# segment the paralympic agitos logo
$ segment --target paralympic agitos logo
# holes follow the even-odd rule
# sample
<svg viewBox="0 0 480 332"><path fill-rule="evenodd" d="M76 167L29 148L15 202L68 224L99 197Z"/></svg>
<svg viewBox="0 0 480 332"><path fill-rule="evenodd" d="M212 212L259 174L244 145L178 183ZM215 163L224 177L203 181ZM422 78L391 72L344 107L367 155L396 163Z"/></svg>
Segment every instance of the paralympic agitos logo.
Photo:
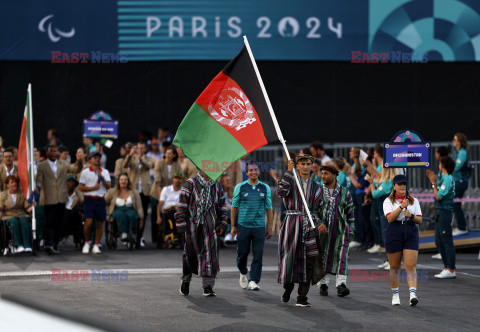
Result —
<svg viewBox="0 0 480 332"><path fill-rule="evenodd" d="M38 25L38 28L40 32L46 32L50 40L54 43L58 42L62 37L66 38L70 38L74 36L75 34L75 28L73 27L68 31L64 31L57 28L53 26L53 20L54 14L50 14L41 19L41 20Z"/></svg>

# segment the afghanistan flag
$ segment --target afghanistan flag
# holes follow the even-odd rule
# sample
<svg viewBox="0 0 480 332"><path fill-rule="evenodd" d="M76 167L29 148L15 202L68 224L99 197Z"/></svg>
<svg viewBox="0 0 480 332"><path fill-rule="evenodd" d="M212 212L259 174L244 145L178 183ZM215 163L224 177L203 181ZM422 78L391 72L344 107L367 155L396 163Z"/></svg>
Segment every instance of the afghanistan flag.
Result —
<svg viewBox="0 0 480 332"><path fill-rule="evenodd" d="M18 173L20 180L22 189L25 196L28 199L35 188L34 178L33 161L33 129L31 95L31 86L29 83L27 94L26 104L24 114L18 151Z"/></svg>
<svg viewBox="0 0 480 332"><path fill-rule="evenodd" d="M192 106L178 128L173 144L180 147L184 153L199 169L204 171L212 180L216 180L231 164L243 156L265 145L279 140L273 120L254 68L253 61L245 45L238 55L224 67L222 71L213 79Z"/></svg>

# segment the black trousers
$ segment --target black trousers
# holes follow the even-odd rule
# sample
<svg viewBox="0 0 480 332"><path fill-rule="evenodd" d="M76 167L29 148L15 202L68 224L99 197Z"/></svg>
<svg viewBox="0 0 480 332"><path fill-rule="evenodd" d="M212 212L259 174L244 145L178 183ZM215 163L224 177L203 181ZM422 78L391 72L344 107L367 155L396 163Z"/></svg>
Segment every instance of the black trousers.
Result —
<svg viewBox="0 0 480 332"><path fill-rule="evenodd" d="M306 282L303 282L299 283L298 290L298 295L297 300L299 300L303 299L308 300L307 295L309 291L311 282L312 282L313 271L313 267L315 259L315 257L306 256ZM283 285L284 289L292 291L294 287L294 283L288 283Z"/></svg>
<svg viewBox="0 0 480 332"><path fill-rule="evenodd" d="M62 235L62 228L64 220L65 208L65 203L60 203L52 205L45 205L46 225L46 245L58 245L60 238Z"/></svg>
<svg viewBox="0 0 480 332"><path fill-rule="evenodd" d="M79 208L75 208L71 210L66 209L65 211L63 227L63 236L66 237L70 235L74 235L74 242L79 244L84 236L84 232L82 222L82 216Z"/></svg>
<svg viewBox="0 0 480 332"><path fill-rule="evenodd" d="M148 207L150 202L150 196L147 196L142 193L140 193L141 203L142 203L142 207L144 211L143 227L140 228L140 225L138 225L137 239L137 243L140 243L140 240L143 236L143 234L147 218ZM152 216L154 212L155 214L156 212L157 211L152 211Z"/></svg>

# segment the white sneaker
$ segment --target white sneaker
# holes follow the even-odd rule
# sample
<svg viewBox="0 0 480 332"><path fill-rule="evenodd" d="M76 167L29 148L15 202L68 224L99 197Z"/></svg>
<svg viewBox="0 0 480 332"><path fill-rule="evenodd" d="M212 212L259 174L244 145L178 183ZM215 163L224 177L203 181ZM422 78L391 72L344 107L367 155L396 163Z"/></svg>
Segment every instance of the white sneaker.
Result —
<svg viewBox="0 0 480 332"><path fill-rule="evenodd" d="M20 247L19 245L16 249L16 253L21 253L25 251L25 248L24 247L20 245Z"/></svg>
<svg viewBox="0 0 480 332"><path fill-rule="evenodd" d="M385 262L379 265L378 266L379 269L385 269L388 265L389 267L389 263L390 262L386 261Z"/></svg>
<svg viewBox="0 0 480 332"><path fill-rule="evenodd" d="M90 248L90 243L88 242L86 242L83 247L82 252L84 254L89 254Z"/></svg>
<svg viewBox="0 0 480 332"><path fill-rule="evenodd" d="M25 248L25 252L27 252L31 253L32 252L32 248L28 247L29 248Z"/></svg>
<svg viewBox="0 0 480 332"><path fill-rule="evenodd" d="M380 249L380 245L376 244L375 245L371 247L371 248L367 250L368 253L372 253L373 254L378 253L379 249Z"/></svg>
<svg viewBox="0 0 480 332"><path fill-rule="evenodd" d="M239 285L240 283L241 288L245 289L246 287L247 289L247 283L248 283L246 275L240 274Z"/></svg>
<svg viewBox="0 0 480 332"><path fill-rule="evenodd" d="M99 245L94 245L92 250L92 254L100 254L101 252L98 246Z"/></svg>
<svg viewBox="0 0 480 332"><path fill-rule="evenodd" d="M443 259L442 258L440 253L439 253L435 255L432 255L432 259L439 260Z"/></svg>
<svg viewBox="0 0 480 332"><path fill-rule="evenodd" d="M393 294L392 299L392 305L400 305L400 299L399 294Z"/></svg>
<svg viewBox="0 0 480 332"><path fill-rule="evenodd" d="M39 243L40 248L41 247L44 247L44 239L41 239Z"/></svg>
<svg viewBox="0 0 480 332"><path fill-rule="evenodd" d="M410 292L410 306L414 306L418 303L418 299L416 295L416 293Z"/></svg>
<svg viewBox="0 0 480 332"><path fill-rule="evenodd" d="M356 241L352 241L351 243L350 241L349 248L356 248L361 246L361 243Z"/></svg>
<svg viewBox="0 0 480 332"><path fill-rule="evenodd" d="M458 236L468 234L468 230L459 230L458 228L452 232L452 236Z"/></svg>
<svg viewBox="0 0 480 332"><path fill-rule="evenodd" d="M390 266L389 262L386 262L386 264L384 268L385 270L389 271L390 270Z"/></svg>
<svg viewBox="0 0 480 332"><path fill-rule="evenodd" d="M145 246L145 240L142 236L140 243L140 245L143 249Z"/></svg>
<svg viewBox="0 0 480 332"><path fill-rule="evenodd" d="M127 239L128 234L124 232L121 234L121 240L124 241Z"/></svg>
<svg viewBox="0 0 480 332"><path fill-rule="evenodd" d="M435 274L435 278L442 279L451 279L456 278L456 274L455 271L453 272L448 271L450 270L444 269L442 272L436 275Z"/></svg>
<svg viewBox="0 0 480 332"><path fill-rule="evenodd" d="M248 289L251 290L259 290L259 286L255 283L257 282L251 281L250 281L248 285Z"/></svg>

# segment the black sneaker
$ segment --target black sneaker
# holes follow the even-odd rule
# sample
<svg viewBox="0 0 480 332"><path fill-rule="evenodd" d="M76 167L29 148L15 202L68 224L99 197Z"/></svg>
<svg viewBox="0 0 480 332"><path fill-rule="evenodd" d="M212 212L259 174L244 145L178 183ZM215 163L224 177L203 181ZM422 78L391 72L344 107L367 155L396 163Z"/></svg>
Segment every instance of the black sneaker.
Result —
<svg viewBox="0 0 480 332"><path fill-rule="evenodd" d="M298 299L296 305L298 307L310 307L311 305L312 304L308 303L306 299Z"/></svg>
<svg viewBox="0 0 480 332"><path fill-rule="evenodd" d="M342 297L344 297L350 294L350 292L349 290L343 282L341 285L337 286L337 296Z"/></svg>
<svg viewBox="0 0 480 332"><path fill-rule="evenodd" d="M48 255L53 255L54 253L53 246L45 246L45 251L46 251Z"/></svg>
<svg viewBox="0 0 480 332"><path fill-rule="evenodd" d="M321 284L319 294L322 296L328 296L328 286L325 284Z"/></svg>
<svg viewBox="0 0 480 332"><path fill-rule="evenodd" d="M285 289L285 291L281 298L281 299L283 303L287 303L290 299L291 294L293 290L294 289Z"/></svg>
<svg viewBox="0 0 480 332"><path fill-rule="evenodd" d="M189 282L182 281L181 287L179 291L181 295L185 296L189 295Z"/></svg>
<svg viewBox="0 0 480 332"><path fill-rule="evenodd" d="M208 286L204 288L204 290L203 295L207 297L216 296L216 295L211 286Z"/></svg>

